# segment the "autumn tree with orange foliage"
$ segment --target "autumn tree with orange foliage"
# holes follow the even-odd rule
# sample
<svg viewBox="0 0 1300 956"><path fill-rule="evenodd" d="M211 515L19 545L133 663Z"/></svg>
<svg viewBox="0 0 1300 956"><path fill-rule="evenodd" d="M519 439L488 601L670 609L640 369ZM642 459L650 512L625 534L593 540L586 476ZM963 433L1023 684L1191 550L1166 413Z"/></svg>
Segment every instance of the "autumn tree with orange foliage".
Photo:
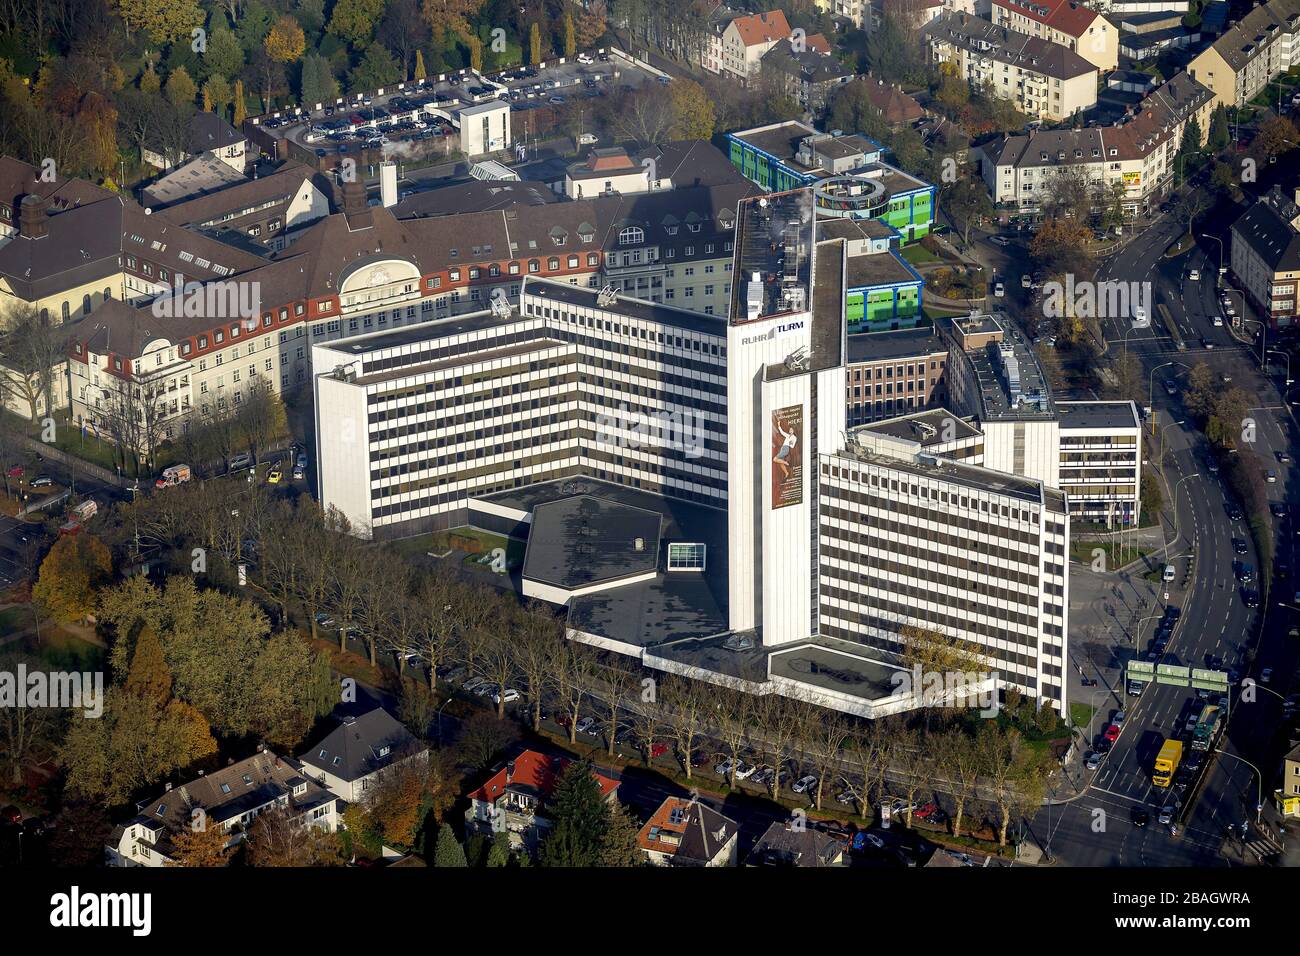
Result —
<svg viewBox="0 0 1300 956"><path fill-rule="evenodd" d="M265 52L273 60L283 63L296 62L302 55L305 48L305 38L303 28L293 17L286 14L281 16L272 26L264 41Z"/></svg>

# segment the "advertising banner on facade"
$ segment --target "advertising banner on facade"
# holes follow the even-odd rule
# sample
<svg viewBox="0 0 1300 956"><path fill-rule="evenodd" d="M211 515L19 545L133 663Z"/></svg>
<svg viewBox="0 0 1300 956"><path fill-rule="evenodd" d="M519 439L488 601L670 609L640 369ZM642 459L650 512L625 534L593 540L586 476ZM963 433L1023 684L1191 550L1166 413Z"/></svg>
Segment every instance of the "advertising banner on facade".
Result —
<svg viewBox="0 0 1300 956"><path fill-rule="evenodd" d="M775 410L772 414L771 445L772 463L771 486L771 502L774 509L802 503L803 450L803 405L794 405Z"/></svg>

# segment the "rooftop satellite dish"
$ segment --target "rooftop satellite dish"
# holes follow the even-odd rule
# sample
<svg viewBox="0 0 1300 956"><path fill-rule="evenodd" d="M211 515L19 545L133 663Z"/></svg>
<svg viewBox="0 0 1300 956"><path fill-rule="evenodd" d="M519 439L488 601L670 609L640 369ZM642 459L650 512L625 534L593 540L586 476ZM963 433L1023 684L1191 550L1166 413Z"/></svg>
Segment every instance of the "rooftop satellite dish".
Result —
<svg viewBox="0 0 1300 956"><path fill-rule="evenodd" d="M617 294L611 285L606 284L598 293L597 298L597 305L601 307L609 307L613 305L617 302Z"/></svg>

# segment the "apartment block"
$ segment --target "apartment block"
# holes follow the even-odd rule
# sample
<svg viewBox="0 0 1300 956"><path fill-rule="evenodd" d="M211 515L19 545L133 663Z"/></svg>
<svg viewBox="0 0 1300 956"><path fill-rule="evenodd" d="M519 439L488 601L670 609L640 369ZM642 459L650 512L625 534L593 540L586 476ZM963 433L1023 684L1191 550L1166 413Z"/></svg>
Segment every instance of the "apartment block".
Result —
<svg viewBox="0 0 1300 956"><path fill-rule="evenodd" d="M1244 212L1231 227L1230 268L1240 287L1254 306L1275 327L1294 324L1297 313L1297 284L1300 280L1300 206L1276 186Z"/></svg>
<svg viewBox="0 0 1300 956"><path fill-rule="evenodd" d="M1048 40L1078 54L1102 72L1116 69L1118 65L1120 30L1097 11L1076 0L993 0L991 7L991 20L994 24L1022 33Z"/></svg>
<svg viewBox="0 0 1300 956"><path fill-rule="evenodd" d="M1145 96L1136 113L1120 126L1064 130L1037 130L1026 134L1006 135L977 147L974 153L990 196L997 208L1032 214L1039 211L1057 176L1085 178L1093 184L1098 210L1110 205L1118 195L1122 213L1130 217L1148 209L1170 190L1177 174L1177 157L1186 125L1195 118L1205 138L1208 132L1214 94L1182 72Z"/></svg>
<svg viewBox="0 0 1300 956"><path fill-rule="evenodd" d="M1186 68L1191 77L1213 92L1213 106L1241 107L1255 97L1272 79L1296 65L1300 50L1297 44L1297 34L1300 30L1300 0L1270 0L1262 4L1257 4L1238 20L1228 25L1224 33L1190 62Z"/></svg>
<svg viewBox="0 0 1300 956"><path fill-rule="evenodd" d="M1012 100L1018 109L1032 117L1055 122L1095 106L1099 76L1098 67L1074 51L1044 38L1013 30L967 14L947 13L928 24L922 33L931 62L951 64L974 89L991 88L995 95Z"/></svg>

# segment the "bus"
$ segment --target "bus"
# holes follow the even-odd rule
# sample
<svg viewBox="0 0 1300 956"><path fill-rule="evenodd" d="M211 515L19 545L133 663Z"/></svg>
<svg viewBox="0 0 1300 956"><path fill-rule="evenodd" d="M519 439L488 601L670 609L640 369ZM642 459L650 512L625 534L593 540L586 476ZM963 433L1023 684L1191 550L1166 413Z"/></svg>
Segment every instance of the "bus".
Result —
<svg viewBox="0 0 1300 956"><path fill-rule="evenodd" d="M1176 771L1181 761L1183 746L1181 741L1176 739L1166 739L1161 748L1154 762L1152 777L1153 786L1164 788L1169 786Z"/></svg>
<svg viewBox="0 0 1300 956"><path fill-rule="evenodd" d="M1216 736L1220 726L1221 709L1214 705L1205 707L1193 732L1192 749L1198 751L1205 751L1210 749L1214 744Z"/></svg>
<svg viewBox="0 0 1300 956"><path fill-rule="evenodd" d="M1164 302L1157 304L1157 311L1159 314L1161 323L1173 341L1175 346L1178 351L1186 351L1186 344L1176 323L1173 319Z"/></svg>

